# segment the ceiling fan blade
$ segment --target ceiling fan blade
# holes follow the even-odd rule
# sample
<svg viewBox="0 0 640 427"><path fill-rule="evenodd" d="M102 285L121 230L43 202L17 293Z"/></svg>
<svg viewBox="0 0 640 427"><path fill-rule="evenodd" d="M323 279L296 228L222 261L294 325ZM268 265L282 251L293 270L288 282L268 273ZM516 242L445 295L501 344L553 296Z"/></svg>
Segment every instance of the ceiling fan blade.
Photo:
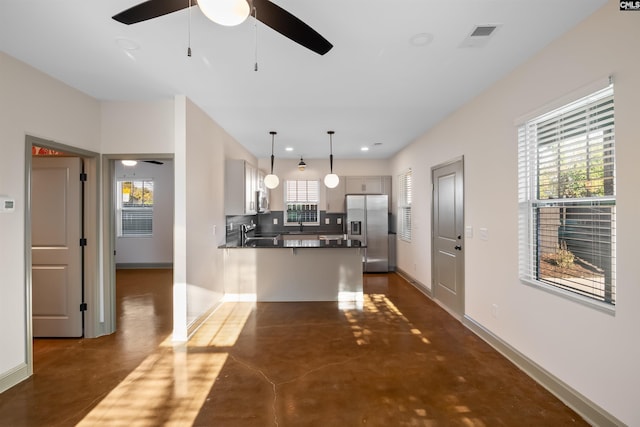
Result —
<svg viewBox="0 0 640 427"><path fill-rule="evenodd" d="M164 163L164 162L156 160L145 160L143 161L151 164L159 165L163 165Z"/></svg>
<svg viewBox="0 0 640 427"><path fill-rule="evenodd" d="M321 55L326 54L333 46L331 43L305 23L284 9L268 0L253 0L253 5L256 9L257 13L257 19L276 31L295 42Z"/></svg>
<svg viewBox="0 0 640 427"><path fill-rule="evenodd" d="M189 0L148 0L121 12L113 16L112 18L117 21L128 25L137 23L161 16L189 7ZM197 4L194 0L193 5Z"/></svg>

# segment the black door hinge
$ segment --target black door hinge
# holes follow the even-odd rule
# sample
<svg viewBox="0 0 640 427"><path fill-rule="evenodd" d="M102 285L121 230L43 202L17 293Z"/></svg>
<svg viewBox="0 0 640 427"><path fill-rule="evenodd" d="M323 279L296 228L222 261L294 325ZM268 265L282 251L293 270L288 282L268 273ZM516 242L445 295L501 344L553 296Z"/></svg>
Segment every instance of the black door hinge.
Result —
<svg viewBox="0 0 640 427"><path fill-rule="evenodd" d="M82 182L86 182L87 180L87 174L85 173L80 173L80 181Z"/></svg>
<svg viewBox="0 0 640 427"><path fill-rule="evenodd" d="M80 306L80 311L82 312L87 311L88 307L87 303L81 303Z"/></svg>
<svg viewBox="0 0 640 427"><path fill-rule="evenodd" d="M87 239L85 238L81 238L80 241L80 246L82 247L87 245Z"/></svg>

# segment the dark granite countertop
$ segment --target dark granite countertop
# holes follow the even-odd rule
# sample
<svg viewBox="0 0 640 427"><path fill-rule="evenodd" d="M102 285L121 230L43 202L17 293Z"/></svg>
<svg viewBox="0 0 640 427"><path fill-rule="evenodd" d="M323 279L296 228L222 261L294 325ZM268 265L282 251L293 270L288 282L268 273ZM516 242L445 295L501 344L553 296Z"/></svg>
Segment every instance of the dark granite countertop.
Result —
<svg viewBox="0 0 640 427"><path fill-rule="evenodd" d="M316 239L310 240L283 240L275 238L266 238L258 238L248 239L243 245L235 243L227 244L219 246L219 248L277 248L329 248L327 249L336 248L364 248L364 247L359 240L345 240L341 239L337 240L320 240Z"/></svg>

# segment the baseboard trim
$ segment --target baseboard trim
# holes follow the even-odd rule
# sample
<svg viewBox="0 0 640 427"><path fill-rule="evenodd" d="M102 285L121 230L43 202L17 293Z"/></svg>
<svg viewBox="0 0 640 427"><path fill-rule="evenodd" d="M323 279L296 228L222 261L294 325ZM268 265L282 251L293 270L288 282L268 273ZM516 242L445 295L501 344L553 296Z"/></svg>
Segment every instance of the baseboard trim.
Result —
<svg viewBox="0 0 640 427"><path fill-rule="evenodd" d="M417 289L428 297L433 299L433 295L431 289L422 283L400 268L396 268L395 273L399 275L409 283Z"/></svg>
<svg viewBox="0 0 640 427"><path fill-rule="evenodd" d="M173 263L116 263L116 269L169 269L173 268Z"/></svg>
<svg viewBox="0 0 640 427"><path fill-rule="evenodd" d="M22 364L18 366L7 372L0 377L0 393L1 393L16 385L30 377L28 364Z"/></svg>
<svg viewBox="0 0 640 427"><path fill-rule="evenodd" d="M211 317L218 308L222 305L223 301L222 300L217 302L209 309L196 319L192 323L188 325L187 332L187 341L191 339L193 336L204 323L207 320Z"/></svg>
<svg viewBox="0 0 640 427"><path fill-rule="evenodd" d="M485 341L519 368L568 406L579 414L589 423L594 426L605 427L619 427L625 424L555 376L531 360L485 328L473 319L465 315L462 322L465 326Z"/></svg>

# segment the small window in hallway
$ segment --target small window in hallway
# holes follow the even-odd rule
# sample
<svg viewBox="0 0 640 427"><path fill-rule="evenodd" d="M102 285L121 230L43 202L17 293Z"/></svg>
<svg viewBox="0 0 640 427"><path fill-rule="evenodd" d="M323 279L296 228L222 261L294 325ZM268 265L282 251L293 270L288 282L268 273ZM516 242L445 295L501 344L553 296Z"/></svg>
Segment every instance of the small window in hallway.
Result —
<svg viewBox="0 0 640 427"><path fill-rule="evenodd" d="M118 189L118 198L117 202L118 212L118 236L151 236L153 228L154 185L153 180L119 180L117 185Z"/></svg>
<svg viewBox="0 0 640 427"><path fill-rule="evenodd" d="M399 190L398 215L398 227L400 239L409 242L411 241L411 216L412 194L412 170L410 169L399 175L399 179L398 181L400 186Z"/></svg>

